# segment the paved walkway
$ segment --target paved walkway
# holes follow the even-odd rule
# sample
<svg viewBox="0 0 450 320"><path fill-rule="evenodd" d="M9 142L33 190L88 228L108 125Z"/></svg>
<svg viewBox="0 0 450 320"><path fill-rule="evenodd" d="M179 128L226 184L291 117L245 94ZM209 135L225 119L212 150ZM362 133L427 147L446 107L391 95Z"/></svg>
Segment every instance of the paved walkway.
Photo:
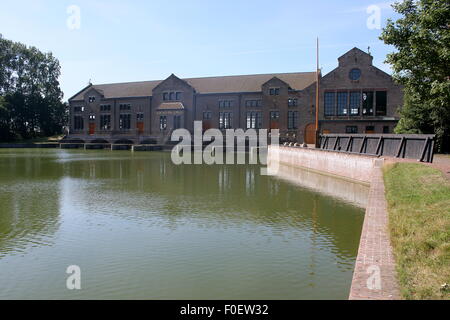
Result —
<svg viewBox="0 0 450 320"><path fill-rule="evenodd" d="M390 241L388 226L388 215L382 169L383 161L378 161L373 171L371 187L370 186L368 205L366 211L357 259L349 299L352 300L395 300L400 299L399 287L396 276L395 265L395 261Z"/></svg>

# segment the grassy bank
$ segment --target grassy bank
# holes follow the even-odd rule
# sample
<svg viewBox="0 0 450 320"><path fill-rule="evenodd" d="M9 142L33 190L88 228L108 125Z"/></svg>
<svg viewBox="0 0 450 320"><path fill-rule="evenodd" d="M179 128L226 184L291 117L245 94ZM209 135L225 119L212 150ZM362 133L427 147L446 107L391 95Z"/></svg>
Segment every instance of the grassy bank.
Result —
<svg viewBox="0 0 450 320"><path fill-rule="evenodd" d="M450 182L437 170L421 164L400 163L387 166L384 173L389 212L389 219L391 239L393 245L397 263L397 270L403 298L408 299L450 299L450 290L442 287L446 283L450 285Z"/></svg>

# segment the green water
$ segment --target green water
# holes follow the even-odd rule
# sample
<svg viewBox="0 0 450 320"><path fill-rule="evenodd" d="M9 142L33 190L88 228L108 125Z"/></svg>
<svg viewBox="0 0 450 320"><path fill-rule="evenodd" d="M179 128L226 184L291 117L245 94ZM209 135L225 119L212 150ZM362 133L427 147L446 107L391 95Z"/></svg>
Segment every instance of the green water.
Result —
<svg viewBox="0 0 450 320"><path fill-rule="evenodd" d="M168 153L132 153L128 151L85 151L0 149L0 299L347 299L364 216L363 209L345 201L288 182L280 178L261 176L258 166L174 166ZM67 290L66 284L68 265L78 265L81 269L81 290Z"/></svg>

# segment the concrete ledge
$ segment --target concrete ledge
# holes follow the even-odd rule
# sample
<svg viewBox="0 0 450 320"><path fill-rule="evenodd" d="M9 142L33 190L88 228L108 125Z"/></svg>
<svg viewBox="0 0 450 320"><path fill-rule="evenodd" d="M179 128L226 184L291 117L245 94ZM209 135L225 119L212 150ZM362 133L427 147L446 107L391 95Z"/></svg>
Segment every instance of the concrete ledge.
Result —
<svg viewBox="0 0 450 320"><path fill-rule="evenodd" d="M278 153L279 160L281 164L303 167L312 170L325 173L360 182L367 183L371 183L371 175L374 164L379 158L375 156L360 155L335 152L317 149L295 147L273 146L269 146L269 162Z"/></svg>

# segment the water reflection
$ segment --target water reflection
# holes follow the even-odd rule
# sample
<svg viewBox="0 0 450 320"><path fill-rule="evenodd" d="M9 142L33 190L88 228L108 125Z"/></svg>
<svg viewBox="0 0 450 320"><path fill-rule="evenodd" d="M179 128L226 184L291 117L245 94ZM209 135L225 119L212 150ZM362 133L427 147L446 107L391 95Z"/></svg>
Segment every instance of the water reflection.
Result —
<svg viewBox="0 0 450 320"><path fill-rule="evenodd" d="M0 255L0 267L7 271L0 275L0 281L8 291L0 291L0 297L37 297L33 287L41 285L38 279L47 268L57 273L75 261L89 269L91 289L79 294L78 298L166 298L171 299L203 298L284 299L295 298L347 298L363 218L363 210L346 203L349 199L362 206L364 193L347 198L335 193L332 198L326 195L335 187L357 192L334 181L320 179L308 173L281 171L287 176L301 178L303 185L297 186L277 178L261 176L259 166L174 166L167 153L136 153L124 152L49 150L35 153L31 151L0 151ZM39 297L69 297L56 278ZM28 263L35 266L28 283L15 276L15 271ZM32 243L38 247L33 251L26 246ZM38 263L37 256L46 258ZM23 256L14 258L19 251Z"/></svg>
<svg viewBox="0 0 450 320"><path fill-rule="evenodd" d="M21 153L8 156L1 154L0 161L0 259L7 254L21 254L31 247L51 245L53 236L58 229L59 221L59 194L60 188L58 179L62 173L60 166L52 161L52 157L43 156L35 154Z"/></svg>
<svg viewBox="0 0 450 320"><path fill-rule="evenodd" d="M342 200L358 206L364 208L367 206L369 189L368 185L363 184L327 175L317 173L304 169L286 165L280 163L278 172L276 177L280 178L296 185L328 195Z"/></svg>

